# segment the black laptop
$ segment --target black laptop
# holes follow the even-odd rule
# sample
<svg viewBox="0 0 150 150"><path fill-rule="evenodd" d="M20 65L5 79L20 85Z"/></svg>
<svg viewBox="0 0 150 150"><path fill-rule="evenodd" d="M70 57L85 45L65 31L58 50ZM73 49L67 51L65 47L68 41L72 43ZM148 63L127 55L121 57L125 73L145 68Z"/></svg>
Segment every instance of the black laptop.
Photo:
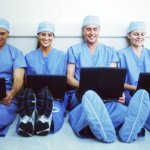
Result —
<svg viewBox="0 0 150 150"><path fill-rule="evenodd" d="M137 86L137 90L140 89L144 89L148 91L150 94L150 73L140 73Z"/></svg>
<svg viewBox="0 0 150 150"><path fill-rule="evenodd" d="M4 98L6 97L6 90L5 79L6 78L0 77L0 101Z"/></svg>
<svg viewBox="0 0 150 150"><path fill-rule="evenodd" d="M127 69L123 68L116 68L104 67L101 67L97 68L81 68L80 77L80 81L78 94L79 98L82 98L83 94L88 90L94 90L104 101L117 99L122 96L123 88L124 90L124 85Z"/></svg>
<svg viewBox="0 0 150 150"><path fill-rule="evenodd" d="M26 86L33 89L36 93L42 88L46 86L48 87L52 94L55 99L63 100L64 98L64 96L66 88L66 76L64 75L27 75L26 80Z"/></svg>

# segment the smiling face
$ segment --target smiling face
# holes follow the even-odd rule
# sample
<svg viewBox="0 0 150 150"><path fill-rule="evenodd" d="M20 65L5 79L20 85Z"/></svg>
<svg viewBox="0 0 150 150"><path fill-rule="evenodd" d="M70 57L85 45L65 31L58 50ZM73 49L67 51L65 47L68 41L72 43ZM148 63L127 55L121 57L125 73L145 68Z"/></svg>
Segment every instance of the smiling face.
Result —
<svg viewBox="0 0 150 150"><path fill-rule="evenodd" d="M86 42L90 44L94 44L98 42L99 35L100 29L100 27L96 25L88 25L84 27L83 28L83 35Z"/></svg>
<svg viewBox="0 0 150 150"><path fill-rule="evenodd" d="M9 33L5 30L1 28L0 29L0 49L4 46L8 37Z"/></svg>
<svg viewBox="0 0 150 150"><path fill-rule="evenodd" d="M40 45L40 47L47 48L51 47L53 39L54 39L54 34L51 32L41 32L39 33L38 34L38 38Z"/></svg>
<svg viewBox="0 0 150 150"><path fill-rule="evenodd" d="M135 47L142 47L143 46L146 34L144 30L138 29L136 30L135 30L129 33L128 36L129 39L132 46Z"/></svg>

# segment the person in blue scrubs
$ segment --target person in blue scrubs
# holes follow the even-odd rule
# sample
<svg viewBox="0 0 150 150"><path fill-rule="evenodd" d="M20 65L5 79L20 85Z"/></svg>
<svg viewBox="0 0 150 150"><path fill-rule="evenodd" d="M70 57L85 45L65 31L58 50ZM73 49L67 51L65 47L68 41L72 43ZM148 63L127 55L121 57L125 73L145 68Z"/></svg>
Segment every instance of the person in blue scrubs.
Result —
<svg viewBox="0 0 150 150"><path fill-rule="evenodd" d="M22 135L23 136L31 136L34 134L43 136L48 134L49 133L54 133L59 130L62 126L64 121L65 109L65 102L60 100L54 99L50 91L46 88L41 89L38 93L35 94L32 89L26 88L19 97L21 102L19 106L20 121L19 125L18 134ZM37 33L38 41L38 45L36 50L32 51L25 56L25 58L27 65L26 75L36 75L34 74L50 75L54 74L61 75L65 75L66 73L66 64L67 62L66 55L63 51L56 49L52 47L52 43L54 39L55 33L55 29L53 24L49 22L45 21L42 21L38 26Z"/></svg>
<svg viewBox="0 0 150 150"><path fill-rule="evenodd" d="M146 30L145 23L140 21L134 21L130 23L130 24L127 31L127 37L129 42L129 46L122 49L118 51L119 60L119 66L121 67L125 67L128 69L125 86L126 90L125 94L126 96L126 105L129 105L131 98L133 94L131 93L138 93L138 91L136 92L137 85L139 76L140 73L145 72L150 72L150 49L145 48L144 46L144 42L146 34ZM150 113L145 124L145 126L150 132Z"/></svg>
<svg viewBox="0 0 150 150"><path fill-rule="evenodd" d="M100 24L99 17L90 15L84 18L82 25L82 32L84 39L82 43L75 45L71 46L68 50L67 55L68 59L67 72L67 83L75 90L69 90L68 95L69 107L71 110L69 114L69 121L72 128L75 134L80 137L93 137L100 141L107 143L111 143L115 141L116 137L117 137L115 129L120 132L117 132L119 139L123 142L128 142L128 143L132 142L136 139L138 134L141 130L143 123L147 117L148 113L147 111L143 115L139 110L139 109L143 110L149 110L149 99L145 99L145 103L140 99L140 95L134 95L131 101L132 101L128 107L124 105L125 101L124 95L119 98L118 102L113 101L106 103L104 103L100 96L92 90L88 90L83 96L81 100L78 100L76 92L79 87L80 71L81 67L117 67L118 58L115 49L99 42ZM149 95L145 92L140 91L140 93L144 98ZM138 105L134 105L135 102ZM132 130L132 132L128 131Z"/></svg>
<svg viewBox="0 0 150 150"><path fill-rule="evenodd" d="M6 20L2 18L0 18L0 77L1 77L5 78L6 88L6 97L0 100L0 136L5 136L11 123L13 122L16 116L17 110L16 96L18 92L19 92L23 85L24 73L25 72L24 69L26 66L25 60L22 52L13 46L7 43L7 39L8 39L10 29L9 22Z"/></svg>

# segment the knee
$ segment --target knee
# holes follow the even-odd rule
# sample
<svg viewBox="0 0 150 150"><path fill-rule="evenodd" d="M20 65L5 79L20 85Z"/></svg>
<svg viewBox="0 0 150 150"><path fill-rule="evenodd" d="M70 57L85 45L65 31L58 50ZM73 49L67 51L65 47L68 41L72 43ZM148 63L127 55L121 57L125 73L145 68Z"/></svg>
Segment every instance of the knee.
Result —
<svg viewBox="0 0 150 150"><path fill-rule="evenodd" d="M143 104L145 104L150 107L150 99L149 94L146 90L142 89L141 89L137 91L133 97L133 100L135 98L136 99L140 99Z"/></svg>
<svg viewBox="0 0 150 150"><path fill-rule="evenodd" d="M91 90L87 90L84 94L84 95L89 96L94 96L98 94L94 91L92 90Z"/></svg>
<svg viewBox="0 0 150 150"><path fill-rule="evenodd" d="M83 96L82 101L86 100L87 99L91 101L98 100L102 101L98 94L94 91L92 90L88 90L88 92L87 90Z"/></svg>
<svg viewBox="0 0 150 150"><path fill-rule="evenodd" d="M148 99L149 99L149 94L146 90L142 89L140 89L134 94L137 95L140 97L144 96L145 97Z"/></svg>

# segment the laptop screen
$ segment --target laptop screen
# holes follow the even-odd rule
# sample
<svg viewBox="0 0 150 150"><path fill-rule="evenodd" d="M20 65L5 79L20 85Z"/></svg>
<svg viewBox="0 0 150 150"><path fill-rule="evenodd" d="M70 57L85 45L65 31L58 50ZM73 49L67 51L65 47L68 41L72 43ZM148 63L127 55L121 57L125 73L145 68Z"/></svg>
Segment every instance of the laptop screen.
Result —
<svg viewBox="0 0 150 150"><path fill-rule="evenodd" d="M6 78L0 77L0 102L5 96L6 98L6 90L5 79Z"/></svg>
<svg viewBox="0 0 150 150"><path fill-rule="evenodd" d="M104 100L118 99L118 98L122 96L122 94L124 87L125 78L127 70L128 69L122 68L112 68L101 67L97 68L81 68L80 77L80 81L79 90L78 94L79 98L82 98L83 94L88 90L93 90Z"/></svg>
<svg viewBox="0 0 150 150"><path fill-rule="evenodd" d="M150 94L150 73L140 73L138 82L137 89L144 89L148 91Z"/></svg>
<svg viewBox="0 0 150 150"><path fill-rule="evenodd" d="M66 76L64 75L27 75L26 80L26 86L33 89L36 93L42 88L46 86L48 86L48 87L52 94L55 99L58 99L63 100L64 98L64 96L66 88Z"/></svg>

